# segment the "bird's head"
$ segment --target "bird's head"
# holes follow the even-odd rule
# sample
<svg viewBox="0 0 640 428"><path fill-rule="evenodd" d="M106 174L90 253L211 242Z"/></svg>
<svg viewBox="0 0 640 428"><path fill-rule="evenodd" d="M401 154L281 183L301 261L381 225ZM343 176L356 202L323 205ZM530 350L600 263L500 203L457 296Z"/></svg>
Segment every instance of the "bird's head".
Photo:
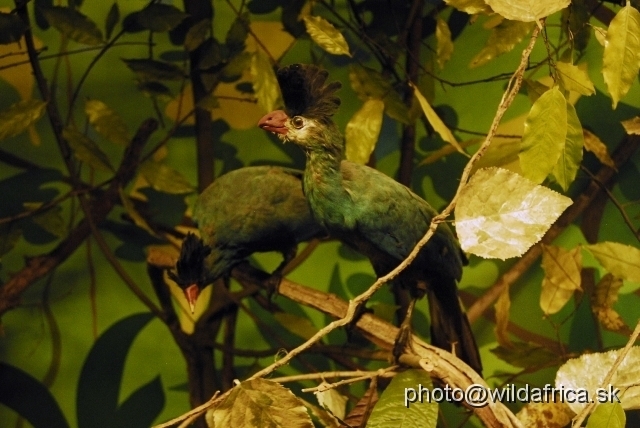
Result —
<svg viewBox="0 0 640 428"><path fill-rule="evenodd" d="M188 233L182 244L179 257L176 266L176 273L169 271L169 276L174 280L183 291L193 314L196 301L201 290L203 288L211 282L205 265L205 260L212 250L209 246L205 245L203 241L193 233Z"/></svg>
<svg viewBox="0 0 640 428"><path fill-rule="evenodd" d="M277 135L283 141L290 141L302 146L311 141L310 134L320 132L332 123L331 117L335 114L340 104L340 99L334 94L342 85L338 82L326 83L328 72L314 65L294 64L278 70L277 77L285 105L285 110L276 110L267 114L257 124L262 128Z"/></svg>

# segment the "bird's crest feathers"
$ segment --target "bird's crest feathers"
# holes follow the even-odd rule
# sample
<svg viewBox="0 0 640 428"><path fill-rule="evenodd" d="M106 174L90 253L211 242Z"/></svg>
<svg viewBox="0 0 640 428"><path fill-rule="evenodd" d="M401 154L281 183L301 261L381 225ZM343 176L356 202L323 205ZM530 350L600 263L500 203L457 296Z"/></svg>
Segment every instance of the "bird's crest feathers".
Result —
<svg viewBox="0 0 640 428"><path fill-rule="evenodd" d="M206 279L206 274L204 266L204 260L212 251L211 247L205 245L203 241L193 233L188 233L182 244L179 257L176 266L177 275L170 271L169 275L179 286L184 287L194 284L198 284Z"/></svg>
<svg viewBox="0 0 640 428"><path fill-rule="evenodd" d="M299 64L294 64L278 69L277 78L282 94L287 114L291 117L299 115L320 120L327 120L336 112L340 104L340 98L335 95L336 91L341 88L340 82L333 82L326 84L328 72L315 65Z"/></svg>

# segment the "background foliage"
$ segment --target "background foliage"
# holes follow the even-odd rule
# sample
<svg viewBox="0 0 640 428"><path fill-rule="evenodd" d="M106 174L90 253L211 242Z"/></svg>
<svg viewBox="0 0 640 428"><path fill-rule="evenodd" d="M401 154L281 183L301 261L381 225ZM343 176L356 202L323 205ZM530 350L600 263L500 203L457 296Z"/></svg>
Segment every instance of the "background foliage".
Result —
<svg viewBox="0 0 640 428"><path fill-rule="evenodd" d="M275 311L260 295L229 302L220 283L203 294L193 317L173 288L177 321L162 307L161 272L146 262L149 255L172 257L190 223L190 209L197 194L217 176L246 165L271 164L304 168L303 153L256 128L258 117L280 104L272 67L297 62L322 64L342 84L342 105L335 119L347 137L347 157L367 163L400 180L440 210L453 198L466 162L487 134L505 88L536 23L504 20L482 1L440 2L226 0L171 2L97 2L37 0L0 3L0 195L0 313L2 317L0 345L0 426L146 426L175 417L271 363L279 349L292 349L332 319L280 296L274 301L284 312ZM555 1L530 58L522 86L480 166L500 166L547 185L577 201L593 193L569 224L556 224L557 238L532 254L503 261L472 256L460 286L477 337L489 385L553 383L559 366L573 356L623 346L638 318L638 157L639 59L624 52L640 52L638 6L579 0L563 5ZM335 240L316 245L288 279L348 299L366 289L375 279L368 262ZM363 338L335 331L311 351L279 371L278 375L386 367L386 363ZM550 143L580 139L579 159L562 173L546 157L555 149L546 147L531 161L527 145ZM582 254L573 288L554 286L553 264L567 254ZM632 246L611 250L628 258L623 270L605 265L594 250L582 251L577 246L611 241ZM458 406L441 405L439 416L450 426L481 423ZM368 303L376 315L391 321L392 295L385 287ZM362 382L338 389L351 410L370 384ZM560 129L535 117L552 119L550 99L570 116ZM617 170L605 184L591 178L611 163L606 153L616 153ZM315 396L299 391L318 382L300 381L286 384L297 396L318 407ZM252 263L270 272L281 261L278 254L253 256ZM426 336L426 304L421 304L413 322L418 333ZM626 14L623 30L609 27L615 14ZM506 5L510 2L486 2L496 10ZM620 49L604 53L603 42ZM242 288L234 281L230 290L241 293ZM515 413L522 404L508 404Z"/></svg>

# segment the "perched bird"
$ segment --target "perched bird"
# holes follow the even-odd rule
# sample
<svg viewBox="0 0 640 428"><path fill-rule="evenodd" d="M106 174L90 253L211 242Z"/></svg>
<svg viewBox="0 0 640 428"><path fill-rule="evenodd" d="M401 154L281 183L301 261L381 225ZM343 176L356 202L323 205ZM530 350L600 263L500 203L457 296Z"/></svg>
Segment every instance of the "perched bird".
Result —
<svg viewBox="0 0 640 428"><path fill-rule="evenodd" d="M282 141L294 143L304 149L307 159L303 180L303 189L315 219L335 237L350 245L369 258L377 275L385 275L400 264L426 232L436 211L425 201L403 185L373 168L343 160L344 138L331 118L338 108L341 100L334 94L340 87L339 82L325 83L329 73L315 66L295 64L278 70L277 77L283 96L286 111L277 110L266 115L259 122L259 127L276 134ZM408 289L413 299L410 305L411 310L416 299L427 294L431 319L431 341L436 346L454 352L480 374L482 368L479 352L467 318L460 305L456 284L461 278L463 266L467 260L451 230L446 224L440 224L431 240L422 248L418 256L396 279L395 285ZM406 339L410 326L410 316L406 316L401 331ZM401 348L396 348L396 355L402 351L403 342Z"/></svg>
<svg viewBox="0 0 640 428"><path fill-rule="evenodd" d="M282 253L284 259L273 275L277 286L281 270L296 255L297 243L327 234L325 230L313 219L307 202L302 192L302 171L274 166L241 167L218 178L198 196L194 207L193 218L198 226L201 238L189 233L182 244L175 272L169 274L183 290L192 310L200 291L215 280L228 274L232 268L255 252L277 251Z"/></svg>

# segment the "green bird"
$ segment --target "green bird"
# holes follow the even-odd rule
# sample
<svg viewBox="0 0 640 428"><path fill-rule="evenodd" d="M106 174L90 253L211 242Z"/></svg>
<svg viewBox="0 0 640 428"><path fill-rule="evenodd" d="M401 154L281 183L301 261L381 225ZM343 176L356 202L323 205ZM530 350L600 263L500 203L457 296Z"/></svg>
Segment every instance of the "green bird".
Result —
<svg viewBox="0 0 640 428"><path fill-rule="evenodd" d="M169 274L183 290L192 311L200 291L217 279L228 275L233 267L254 253L276 251L282 253L284 260L272 275L277 286L282 270L295 255L298 243L326 235L326 231L314 220L302 191L302 171L274 166L241 167L218 178L197 197L192 215L200 232L200 238L190 232L183 241L175 272Z"/></svg>
<svg viewBox="0 0 640 428"><path fill-rule="evenodd" d="M277 135L284 142L291 142L301 147L307 158L303 181L303 190L316 220L334 237L348 244L369 258L377 275L383 276L399 265L409 254L428 229L432 219L437 213L428 203L403 185L373 168L343 160L344 138L331 118L341 103L335 93L340 87L339 82L326 83L328 73L316 66L295 64L278 70L277 77L282 93L286 111L277 110L266 115L259 122L260 127ZM426 294L428 298L431 321L431 341L435 346L453 352L480 374L482 367L478 349L467 317L461 307L456 286L467 260L450 228L445 224L440 224L431 240L423 247L416 258L395 280L395 285L408 289L413 299L408 309L412 310L416 300ZM410 311L404 321L394 354L400 355L410 335Z"/></svg>

